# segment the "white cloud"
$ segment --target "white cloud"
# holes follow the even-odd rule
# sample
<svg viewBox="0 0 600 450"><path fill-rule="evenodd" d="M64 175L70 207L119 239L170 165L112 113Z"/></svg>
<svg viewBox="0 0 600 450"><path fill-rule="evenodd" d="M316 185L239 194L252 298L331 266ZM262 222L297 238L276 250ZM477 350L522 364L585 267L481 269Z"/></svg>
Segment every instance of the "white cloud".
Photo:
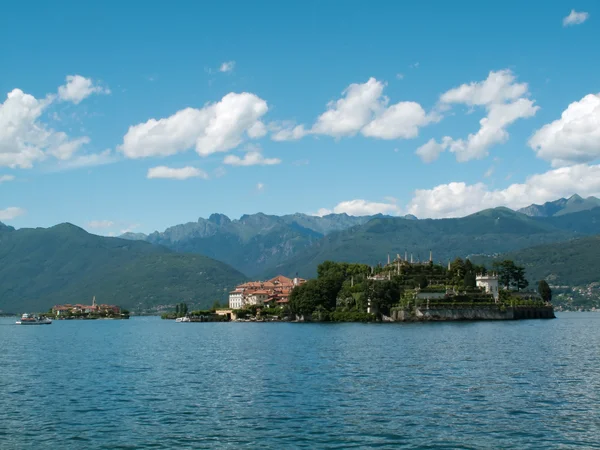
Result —
<svg viewBox="0 0 600 450"><path fill-rule="evenodd" d="M234 62L236 61L226 61L228 62L224 62L220 65L219 70L221 72L229 72L233 71L234 68L236 63Z"/></svg>
<svg viewBox="0 0 600 450"><path fill-rule="evenodd" d="M228 165L239 166L266 165L273 165L280 164L281 160L277 158L266 158L259 152L256 151L246 152L243 159L236 155L227 155L224 159L223 163Z"/></svg>
<svg viewBox="0 0 600 450"><path fill-rule="evenodd" d="M107 149L104 151L99 153L85 154L77 156L67 161L62 161L57 164L56 167L50 170L51 171L57 172L86 167L91 167L104 165L113 163L118 161L119 159L116 154L113 153L111 149Z"/></svg>
<svg viewBox="0 0 600 450"><path fill-rule="evenodd" d="M157 166L159 167L150 168L147 173L147 179L170 179L185 180L191 178L199 178L208 179L208 175L203 171L197 168L188 166L181 168L172 168L164 166Z"/></svg>
<svg viewBox="0 0 600 450"><path fill-rule="evenodd" d="M456 154L457 161L464 162L476 159L482 159L488 155L488 149L494 145L503 143L508 141L509 135L505 128L519 119L532 117L540 107L534 105L532 100L521 98L512 103L506 104L493 104L488 107L488 115L479 121L481 126L477 133L469 135L466 141L462 139L455 140L451 140L449 145L450 151Z"/></svg>
<svg viewBox="0 0 600 450"><path fill-rule="evenodd" d="M484 173L484 177L487 178L491 177L493 174L495 170L495 168L496 167L492 166Z"/></svg>
<svg viewBox="0 0 600 450"><path fill-rule="evenodd" d="M585 165L580 165L555 169L528 177L524 183L513 184L504 189L491 190L483 183L468 185L463 182L455 182L439 185L431 189L416 190L412 199L407 208L408 212L422 218L461 217L484 209L505 206L513 209L517 209L533 203L542 203L577 193L583 196L600 195L600 165Z"/></svg>
<svg viewBox="0 0 600 450"><path fill-rule="evenodd" d="M404 79L404 74L400 73L397 73L396 75L396 79L400 80Z"/></svg>
<svg viewBox="0 0 600 450"><path fill-rule="evenodd" d="M590 94L578 101L571 103L566 110L562 113L560 118L536 131L529 141L529 145L533 148L538 157L551 162L554 167L593 161L600 157L600 93L598 94Z"/></svg>
<svg viewBox="0 0 600 450"><path fill-rule="evenodd" d="M195 147L196 152L203 157L216 152L224 152L239 146L246 137L259 137L267 131L259 120L268 110L267 103L256 95L249 93L229 93L217 103L209 104L200 109L188 108L179 111L169 117L157 120L152 118L146 122L130 127L119 149L129 158L137 158L153 156L169 156Z"/></svg>
<svg viewBox="0 0 600 450"><path fill-rule="evenodd" d="M415 62L415 63L409 65L410 68L412 69L416 69L418 68L420 64L419 62Z"/></svg>
<svg viewBox="0 0 600 450"><path fill-rule="evenodd" d="M283 126L275 124L271 124L272 134L271 139L275 141L283 141L296 140L300 139L310 133L305 129L304 125L300 125L292 126L294 125Z"/></svg>
<svg viewBox="0 0 600 450"><path fill-rule="evenodd" d="M15 179L15 176L11 175L0 175L0 183L12 181Z"/></svg>
<svg viewBox="0 0 600 450"><path fill-rule="evenodd" d="M27 212L23 209L18 207L8 207L8 208L0 210L0 221L7 221L15 219L15 218L25 214Z"/></svg>
<svg viewBox="0 0 600 450"><path fill-rule="evenodd" d="M502 70L497 72L491 71L486 80L479 82L473 82L459 86L448 91L441 95L440 100L443 103L453 103L464 104L472 106L486 106L492 104L496 104L517 99L528 93L528 85L525 83L515 83L516 78L510 70Z"/></svg>
<svg viewBox="0 0 600 450"><path fill-rule="evenodd" d="M321 217L328 215L333 213L333 211L325 208L321 208L315 213L314 213L310 215Z"/></svg>
<svg viewBox="0 0 600 450"><path fill-rule="evenodd" d="M374 113L379 112L384 108L385 99L381 98L385 84L372 77L366 83L360 84L353 83L342 93L343 97L339 100L330 102L326 111L317 120L312 129L312 133L328 135L334 137L351 136L357 133L372 120Z"/></svg>
<svg viewBox="0 0 600 450"><path fill-rule="evenodd" d="M586 21L589 17L589 13L585 12L576 12L573 8L569 15L563 18L563 22L562 22L564 27L569 26L581 24Z"/></svg>
<svg viewBox="0 0 600 450"><path fill-rule="evenodd" d="M87 226L88 228L97 229L101 229L110 228L116 225L115 224L114 222L109 220L94 220L96 221L92 221L88 222Z"/></svg>
<svg viewBox="0 0 600 450"><path fill-rule="evenodd" d="M389 105L389 99L382 94L386 84L371 77L366 83L353 83L344 90L340 99L328 103L326 111L319 116L314 124L310 129L306 129L304 125L296 125L292 123L276 124L270 124L271 138L276 141L297 140L309 134L316 135L325 135L337 138L354 136L360 132L367 137L383 139L409 139L418 135L419 128L439 119L438 114L427 114L419 103L407 101Z"/></svg>
<svg viewBox="0 0 600 450"><path fill-rule="evenodd" d="M354 216L359 216L381 214L392 214L396 215L400 212L400 208L393 202L387 203L371 202L361 199L355 199L353 200L345 201L341 202L334 207L332 211L324 208L322 208L315 214L320 216L332 213L340 214L343 213Z"/></svg>
<svg viewBox="0 0 600 450"><path fill-rule="evenodd" d="M45 159L49 156L53 156L59 159L68 159L83 145L89 142L89 138L85 137L71 139L63 132L53 130L39 119L50 104L54 101L55 97L49 96L40 100L18 89L14 89L8 94L4 103L0 103L0 166L27 168L31 168L34 163Z"/></svg>
<svg viewBox="0 0 600 450"><path fill-rule="evenodd" d="M391 196L385 196L384 199L385 200L390 203L396 204L398 200L395 197Z"/></svg>
<svg viewBox="0 0 600 450"><path fill-rule="evenodd" d="M259 190L259 192L264 190L265 188L265 187L264 183L260 182L258 184L257 182L256 188L258 192Z"/></svg>
<svg viewBox="0 0 600 450"><path fill-rule="evenodd" d="M417 153L427 162L436 159L440 152L448 149L456 155L457 161L463 162L486 157L491 146L505 142L510 138L506 128L518 119L533 117L539 108L532 100L524 97L528 95L528 85L524 83L515 83L516 78L509 69L496 72L490 72L486 80L461 85L446 92L440 96L441 109L445 109L449 104L464 104L472 107L477 106L485 107L487 114L480 122L480 128L477 133L469 134L466 140L444 137L441 144L430 141L424 146L418 149Z"/></svg>
<svg viewBox="0 0 600 450"><path fill-rule="evenodd" d="M95 85L92 79L77 75L70 75L66 77L66 84L58 88L58 95L61 101L69 101L75 104L79 104L83 100L93 94L110 94L110 89L101 86Z"/></svg>
<svg viewBox="0 0 600 450"><path fill-rule="evenodd" d="M394 139L409 139L418 136L419 128L424 126L430 122L436 120L435 116L431 116L427 115L424 109L417 102L401 102L389 107L376 117L362 129L362 134L367 137L372 137L389 140Z"/></svg>
<svg viewBox="0 0 600 450"><path fill-rule="evenodd" d="M438 144L433 138L426 143L418 148L415 153L421 158L424 163L430 163L438 159L440 154L446 149L447 143L443 142Z"/></svg>

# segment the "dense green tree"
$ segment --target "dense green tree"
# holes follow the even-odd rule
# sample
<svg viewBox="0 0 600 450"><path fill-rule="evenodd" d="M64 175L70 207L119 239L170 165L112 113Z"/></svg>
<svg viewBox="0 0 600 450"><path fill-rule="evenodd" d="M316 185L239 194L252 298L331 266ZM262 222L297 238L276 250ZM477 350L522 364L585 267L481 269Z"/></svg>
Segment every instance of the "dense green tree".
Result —
<svg viewBox="0 0 600 450"><path fill-rule="evenodd" d="M524 267L516 266L515 265L515 269L512 275L513 277L513 283L515 288L516 286L517 291L521 291L519 290L524 289L529 285L528 281L525 276L525 271Z"/></svg>
<svg viewBox="0 0 600 450"><path fill-rule="evenodd" d="M311 314L319 305L323 305L324 302L321 290L322 285L320 285L317 279L311 279L305 283L294 288L291 293L289 299L289 303L290 311L294 314L305 316Z"/></svg>
<svg viewBox="0 0 600 450"><path fill-rule="evenodd" d="M541 280L538 284L538 292L542 298L545 302L551 302L552 298L552 291L546 280Z"/></svg>
<svg viewBox="0 0 600 450"><path fill-rule="evenodd" d="M474 289L476 286L476 273L473 271L471 271L466 273L463 281L465 289Z"/></svg>
<svg viewBox="0 0 600 450"><path fill-rule="evenodd" d="M511 284L512 278L515 268L514 262L509 260L504 260L497 262L499 261L493 263L493 269L498 273L499 282L505 289L509 289Z"/></svg>

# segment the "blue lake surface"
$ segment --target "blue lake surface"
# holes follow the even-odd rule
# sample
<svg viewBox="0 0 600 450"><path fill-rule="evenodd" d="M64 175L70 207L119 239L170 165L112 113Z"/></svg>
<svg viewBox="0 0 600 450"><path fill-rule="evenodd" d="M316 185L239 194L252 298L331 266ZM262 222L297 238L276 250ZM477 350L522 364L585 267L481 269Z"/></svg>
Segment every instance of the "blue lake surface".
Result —
<svg viewBox="0 0 600 450"><path fill-rule="evenodd" d="M48 326L14 326L14 318L0 318L0 449L273 448L600 448L600 313L558 313L558 319L505 322L394 324L177 323L153 317L132 318L128 321L57 321Z"/></svg>

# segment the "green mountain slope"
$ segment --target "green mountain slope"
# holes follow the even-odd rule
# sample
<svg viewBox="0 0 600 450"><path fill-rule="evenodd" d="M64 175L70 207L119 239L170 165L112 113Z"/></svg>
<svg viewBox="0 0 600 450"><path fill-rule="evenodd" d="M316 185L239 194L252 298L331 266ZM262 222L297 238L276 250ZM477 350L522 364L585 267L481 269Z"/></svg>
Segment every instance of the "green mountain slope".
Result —
<svg viewBox="0 0 600 450"><path fill-rule="evenodd" d="M183 301L203 307L211 305L215 300L225 300L230 289L246 277L225 264L200 255L177 254L165 248L147 243L92 235L79 228L69 224L63 224L47 229L0 229L0 309L12 312L46 310L56 303L89 303L95 294L98 302L118 304L135 311Z"/></svg>
<svg viewBox="0 0 600 450"><path fill-rule="evenodd" d="M444 263L458 256L465 257L472 254L496 254L533 246L538 244L562 241L575 237L579 234L572 230L559 228L555 223L529 217L506 208L495 208L457 219L421 220L408 220L400 218L382 218L374 219L367 223L341 232L333 233L319 241L315 245L264 274L266 275L298 272L301 277L314 277L318 265L325 260L348 261L370 264L386 261L388 252L393 257L397 254L412 254L415 259L425 260L429 258L429 251L432 249L434 261Z"/></svg>
<svg viewBox="0 0 600 450"><path fill-rule="evenodd" d="M534 283L544 278L552 285L571 286L581 286L600 281L600 236L590 236L562 242L542 245L511 252L500 255L496 258L484 257L474 257L472 262L490 267L495 259L510 259L525 267L528 279Z"/></svg>

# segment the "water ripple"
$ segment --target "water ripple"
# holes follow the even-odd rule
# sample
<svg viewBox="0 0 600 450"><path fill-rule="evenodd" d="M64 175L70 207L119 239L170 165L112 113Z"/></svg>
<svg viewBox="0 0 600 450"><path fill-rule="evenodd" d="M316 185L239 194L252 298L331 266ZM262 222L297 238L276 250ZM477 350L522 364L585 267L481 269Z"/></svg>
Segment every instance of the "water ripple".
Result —
<svg viewBox="0 0 600 450"><path fill-rule="evenodd" d="M558 320L493 323L403 324L379 325L347 324L329 325L267 324L179 324L154 318L137 318L126 321L56 322L49 327L0 327L0 443L1 449L82 449L258 448L271 449L316 448L336 449L357 448L445 449L514 448L600 448L600 356L596 348L600 337L600 314L562 314Z"/></svg>

